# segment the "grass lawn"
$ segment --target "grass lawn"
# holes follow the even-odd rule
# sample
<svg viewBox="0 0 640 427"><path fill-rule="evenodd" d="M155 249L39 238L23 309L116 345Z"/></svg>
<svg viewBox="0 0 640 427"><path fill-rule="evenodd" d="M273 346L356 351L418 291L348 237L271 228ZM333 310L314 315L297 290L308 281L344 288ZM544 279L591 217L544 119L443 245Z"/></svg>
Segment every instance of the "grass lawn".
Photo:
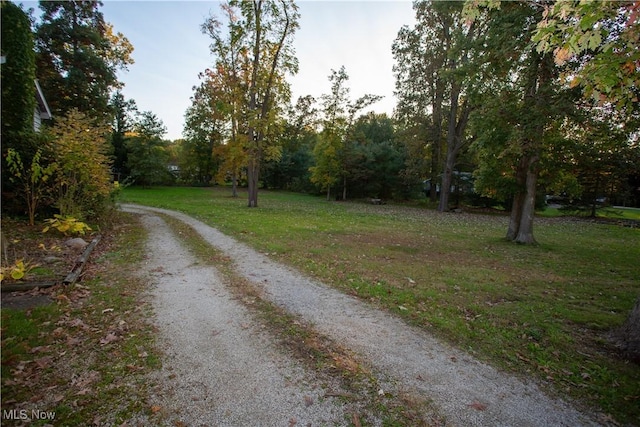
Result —
<svg viewBox="0 0 640 427"><path fill-rule="evenodd" d="M596 218L604 218L614 220L629 220L640 221L640 208L633 208L608 206L596 209ZM581 211L563 211L563 209L547 207L544 210L537 213L543 217L556 217L578 215L585 217L591 214L591 210Z"/></svg>
<svg viewBox="0 0 640 427"><path fill-rule="evenodd" d="M443 214L421 208L392 205L377 206L352 202L326 202L324 198L290 193L261 191L258 209L247 209L245 192L234 200L228 188L126 188L121 195L121 201L174 209L187 213L256 248L325 282L397 314L445 340L502 369L542 381L548 389L566 397L574 397L623 423L637 423L640 418L640 367L622 360L608 338L611 331L622 324L640 292L640 229L561 218L537 218L535 226L535 235L540 244L534 247L511 244L503 239L507 225L507 217L458 213Z"/></svg>

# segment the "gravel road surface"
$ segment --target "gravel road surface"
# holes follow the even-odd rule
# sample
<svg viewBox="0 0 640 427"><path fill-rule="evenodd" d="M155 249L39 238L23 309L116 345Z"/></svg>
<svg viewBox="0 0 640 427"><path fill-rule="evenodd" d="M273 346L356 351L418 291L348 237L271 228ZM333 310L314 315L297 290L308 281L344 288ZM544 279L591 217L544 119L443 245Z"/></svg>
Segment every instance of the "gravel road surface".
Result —
<svg viewBox="0 0 640 427"><path fill-rule="evenodd" d="M305 276L299 272L281 264L193 218L175 211L132 205L122 205L123 210L140 214L149 232L147 269L156 285L153 291L156 319L166 356L160 375L164 385L156 397L160 406L188 425L245 426L349 425L349 411L341 401L326 396L319 379L281 351L269 336L224 286L214 268L200 266L157 214L169 215L191 226L210 244L231 258L236 271L262 290L268 300L311 323L315 329L354 352L382 378L391 378L395 390L419 395L433 403L446 425L457 426L591 426L600 425L594 415L580 412L567 402L549 397L542 392L535 383L510 376L474 359L469 355L436 340L424 331L410 326L389 314Z"/></svg>

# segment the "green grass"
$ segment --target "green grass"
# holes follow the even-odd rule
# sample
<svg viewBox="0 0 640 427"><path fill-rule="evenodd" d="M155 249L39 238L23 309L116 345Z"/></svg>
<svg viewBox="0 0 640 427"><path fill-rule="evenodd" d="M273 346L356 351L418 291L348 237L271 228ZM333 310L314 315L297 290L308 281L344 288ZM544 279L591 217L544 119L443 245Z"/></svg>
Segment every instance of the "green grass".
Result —
<svg viewBox="0 0 640 427"><path fill-rule="evenodd" d="M515 245L504 240L508 218L501 216L443 214L417 207L327 202L322 198L281 192L261 192L258 209L247 209L245 194L234 200L227 188L165 188L143 189L129 188L122 192L121 200L183 211L243 241L340 289L388 310L502 369L541 380L549 390L574 397L622 422L630 423L640 419L640 368L619 358L607 337L612 330L622 324L640 292L640 229L559 218L537 218L534 229L539 246Z"/></svg>
<svg viewBox="0 0 640 427"><path fill-rule="evenodd" d="M598 208L595 215L599 218L614 219L620 219L640 221L640 208L610 207L605 207L603 208ZM590 209L583 211L567 211L557 208L552 208L548 207L541 211L537 214L544 217L580 216L584 217L590 215L591 211Z"/></svg>

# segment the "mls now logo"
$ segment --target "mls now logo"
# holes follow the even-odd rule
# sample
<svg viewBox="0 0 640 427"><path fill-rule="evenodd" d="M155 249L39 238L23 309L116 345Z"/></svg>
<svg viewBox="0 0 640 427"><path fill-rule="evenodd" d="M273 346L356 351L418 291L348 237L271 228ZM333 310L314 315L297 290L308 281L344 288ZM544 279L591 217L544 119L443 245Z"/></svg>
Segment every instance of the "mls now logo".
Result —
<svg viewBox="0 0 640 427"><path fill-rule="evenodd" d="M56 413L52 411L45 411L34 409L30 411L23 409L20 410L16 409L11 410L2 410L2 419L9 420L55 420Z"/></svg>

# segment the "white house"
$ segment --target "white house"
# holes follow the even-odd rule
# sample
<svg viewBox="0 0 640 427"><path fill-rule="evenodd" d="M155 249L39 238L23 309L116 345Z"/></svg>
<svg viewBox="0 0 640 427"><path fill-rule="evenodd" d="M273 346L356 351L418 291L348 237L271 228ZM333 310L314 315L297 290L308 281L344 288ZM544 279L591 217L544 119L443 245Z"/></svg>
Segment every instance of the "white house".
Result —
<svg viewBox="0 0 640 427"><path fill-rule="evenodd" d="M37 79L34 80L36 91L36 106L34 110L33 125L36 132L40 130L41 123L42 119L47 120L52 118L52 115L43 93Z"/></svg>

